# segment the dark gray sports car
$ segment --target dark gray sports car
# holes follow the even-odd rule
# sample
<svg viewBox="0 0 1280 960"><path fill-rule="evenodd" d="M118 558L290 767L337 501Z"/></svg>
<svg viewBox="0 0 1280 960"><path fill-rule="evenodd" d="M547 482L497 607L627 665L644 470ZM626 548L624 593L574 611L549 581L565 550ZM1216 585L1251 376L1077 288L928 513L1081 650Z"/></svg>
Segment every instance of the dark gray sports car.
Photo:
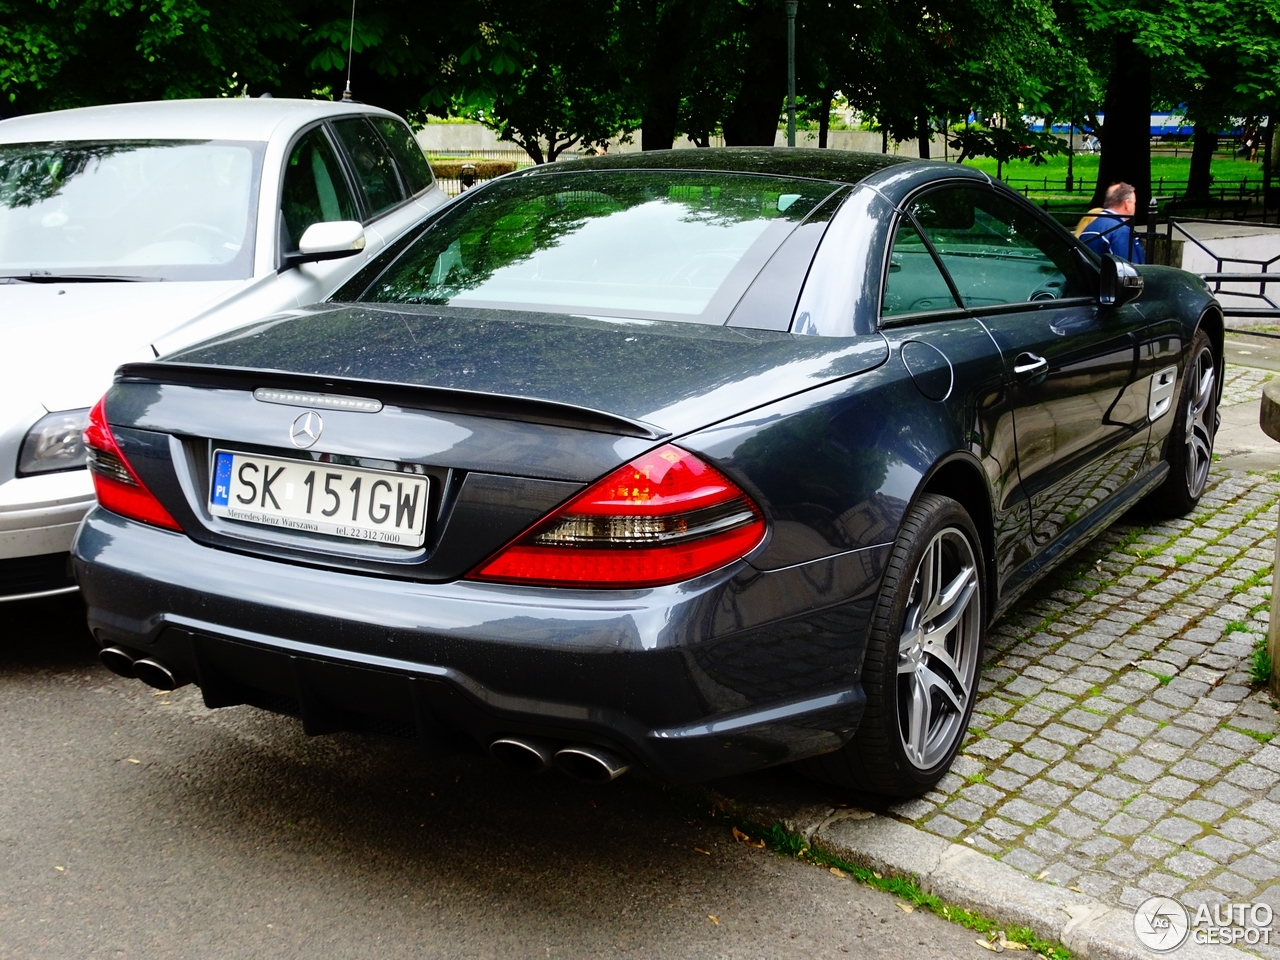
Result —
<svg viewBox="0 0 1280 960"><path fill-rule="evenodd" d="M74 543L76 571L107 666L161 688L197 682L209 707L246 703L300 718L308 734L344 730L417 740L432 748L472 745L523 768L607 781L636 763L671 781L710 778L793 761L837 784L901 797L926 791L958 752L975 698L986 625L1042 574L1141 499L1166 514L1193 508L1208 479L1221 379L1223 317L1206 287L1186 272L1097 258L1050 218L984 174L952 164L806 150L690 150L575 161L520 171L463 194L376 258L326 304L263 320L156 362L123 366L86 432L99 500Z"/></svg>

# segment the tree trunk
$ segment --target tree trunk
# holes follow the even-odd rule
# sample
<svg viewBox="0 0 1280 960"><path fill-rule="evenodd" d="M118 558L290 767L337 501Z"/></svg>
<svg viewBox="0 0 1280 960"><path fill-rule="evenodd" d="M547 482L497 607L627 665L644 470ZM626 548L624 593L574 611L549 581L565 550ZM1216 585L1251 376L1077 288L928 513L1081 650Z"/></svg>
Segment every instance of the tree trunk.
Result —
<svg viewBox="0 0 1280 960"><path fill-rule="evenodd" d="M1211 186L1211 161L1218 144L1218 133L1209 125L1200 121L1194 125L1193 147L1186 193L1190 197L1207 197Z"/></svg>
<svg viewBox="0 0 1280 960"><path fill-rule="evenodd" d="M562 153L577 144L580 138L578 135L561 134L557 132L548 137L548 147L547 162L555 162Z"/></svg>
<svg viewBox="0 0 1280 960"><path fill-rule="evenodd" d="M925 159L930 159L931 137L932 131L931 131L928 118L925 114L918 117L917 135L918 141L918 153L920 158Z"/></svg>
<svg viewBox="0 0 1280 960"><path fill-rule="evenodd" d="M779 10L771 5L760 4L746 30L747 47L744 53L744 76L731 110L722 123L726 146L771 146L775 144L787 88L787 51L785 21L781 20Z"/></svg>
<svg viewBox="0 0 1280 960"><path fill-rule="evenodd" d="M656 59L648 73L641 120L641 147L643 151L672 149L675 139L680 103L679 79L681 74L677 58L657 53Z"/></svg>
<svg viewBox="0 0 1280 960"><path fill-rule="evenodd" d="M669 149L673 147L679 119L682 83L688 47L688 31L692 28L683 5L675 5L659 16L657 4L650 6L656 24L640 75L642 86L641 147L644 151Z"/></svg>
<svg viewBox="0 0 1280 960"><path fill-rule="evenodd" d="M641 147L643 151L671 149L674 144L680 100L678 88L673 87L666 89L652 87L645 103L641 123Z"/></svg>
<svg viewBox="0 0 1280 960"><path fill-rule="evenodd" d="M827 148L830 116L831 98L831 91L824 86L820 91L819 97L821 108L819 119L818 148Z"/></svg>
<svg viewBox="0 0 1280 960"><path fill-rule="evenodd" d="M1135 44L1131 34L1119 34L1114 37L1112 62L1104 103L1105 120L1101 132L1101 149L1098 179L1090 205L1101 206L1109 185L1125 181L1135 187L1138 217L1144 216L1150 196L1150 150L1151 62Z"/></svg>

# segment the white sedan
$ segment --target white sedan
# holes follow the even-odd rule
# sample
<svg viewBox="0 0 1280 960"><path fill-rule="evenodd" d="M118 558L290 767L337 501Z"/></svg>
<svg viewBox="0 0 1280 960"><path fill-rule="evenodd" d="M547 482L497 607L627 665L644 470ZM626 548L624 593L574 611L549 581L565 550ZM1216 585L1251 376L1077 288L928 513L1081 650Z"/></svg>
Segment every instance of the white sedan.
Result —
<svg viewBox="0 0 1280 960"><path fill-rule="evenodd" d="M392 113L361 104L275 99L217 99L156 102L87 108L13 118L0 123L0 602L74 591L66 560L75 528L94 500L80 437L91 405L105 392L119 363L153 357L265 315L321 300L392 240L446 200L407 125Z"/></svg>

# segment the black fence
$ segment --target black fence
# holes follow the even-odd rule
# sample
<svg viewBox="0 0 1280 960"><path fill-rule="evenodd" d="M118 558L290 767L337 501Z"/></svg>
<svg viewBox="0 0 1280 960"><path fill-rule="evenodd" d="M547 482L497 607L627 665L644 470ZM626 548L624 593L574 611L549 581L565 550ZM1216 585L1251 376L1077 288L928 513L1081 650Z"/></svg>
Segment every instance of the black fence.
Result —
<svg viewBox="0 0 1280 960"><path fill-rule="evenodd" d="M1134 245L1140 241L1146 262L1177 266L1183 263L1179 251L1188 243L1199 249L1215 263L1215 270L1200 274L1216 296L1249 301L1245 304L1230 302L1221 304L1225 318L1254 319L1280 319L1280 291L1270 285L1280 283L1280 254L1267 259L1228 255L1215 250L1187 227L1197 224L1246 227L1252 230L1262 230L1280 237L1280 224L1267 224L1252 220L1234 220L1210 217L1167 217L1160 223L1154 202L1145 216L1105 215L1109 222L1100 230L1090 230L1093 224L1081 225L1084 218L1096 218L1097 214L1084 208L1066 209L1045 209L1048 214L1065 228L1087 239L1093 232L1105 236L1117 235L1124 226L1132 228L1120 242L1128 244L1128 249L1112 249L1114 254L1130 260L1135 259ZM1246 330L1231 330L1238 333L1250 333Z"/></svg>
<svg viewBox="0 0 1280 960"><path fill-rule="evenodd" d="M1216 296L1226 295L1248 301L1258 305L1223 304L1223 313L1226 318L1280 319L1280 305L1275 298L1280 294L1270 292L1269 285L1280 282L1280 253L1266 260L1220 254L1186 228L1188 224L1203 223L1216 226L1235 225L1256 229L1263 226L1251 221L1226 221L1214 219L1193 218L1169 219L1165 224L1165 233L1168 240L1180 239L1185 243L1191 243L1215 261L1216 270L1201 274ZM1280 226L1267 228L1280 236ZM1224 289L1222 284L1230 284L1233 289ZM1231 330L1238 333L1251 332L1246 330Z"/></svg>
<svg viewBox="0 0 1280 960"><path fill-rule="evenodd" d="M1005 184L1029 197L1030 192L1080 194L1092 194L1095 184L1075 177L1069 187L1065 178L1012 178L1007 176L1002 179ZM1262 196L1262 181L1244 177L1237 182L1217 180L1203 200L1226 202L1230 200L1259 200ZM1152 181L1152 191L1157 196L1185 194L1189 183L1187 179L1159 177Z"/></svg>

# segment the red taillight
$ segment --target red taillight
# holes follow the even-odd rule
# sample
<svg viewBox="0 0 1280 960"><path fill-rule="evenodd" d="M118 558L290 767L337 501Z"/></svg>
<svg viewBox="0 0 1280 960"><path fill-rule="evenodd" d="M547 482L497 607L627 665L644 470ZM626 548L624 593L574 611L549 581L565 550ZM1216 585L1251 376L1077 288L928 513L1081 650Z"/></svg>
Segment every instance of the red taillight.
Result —
<svg viewBox="0 0 1280 960"><path fill-rule="evenodd" d="M180 532L181 527L140 480L120 449L106 420L104 396L90 411L89 424L83 436L89 455L89 466L99 504L106 509L137 521Z"/></svg>
<svg viewBox="0 0 1280 960"><path fill-rule="evenodd" d="M619 588L663 585L696 577L745 556L761 542L766 528L760 511L740 489L718 471L682 449L667 444L635 460L602 479L467 575L472 579L545 585Z"/></svg>

